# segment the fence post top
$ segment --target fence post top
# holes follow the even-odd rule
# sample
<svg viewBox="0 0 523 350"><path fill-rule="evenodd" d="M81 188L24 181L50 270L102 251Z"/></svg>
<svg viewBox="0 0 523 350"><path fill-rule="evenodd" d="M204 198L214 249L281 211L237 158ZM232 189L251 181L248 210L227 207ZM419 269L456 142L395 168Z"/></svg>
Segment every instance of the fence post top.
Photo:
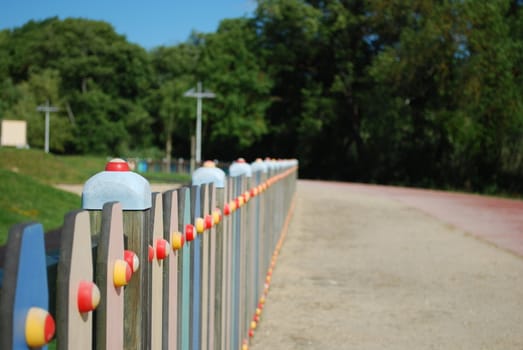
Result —
<svg viewBox="0 0 523 350"><path fill-rule="evenodd" d="M268 167L266 163L260 158L257 158L255 162L251 163L251 166L252 172L258 172L267 173L268 169Z"/></svg>
<svg viewBox="0 0 523 350"><path fill-rule="evenodd" d="M195 170L192 176L192 185L201 185L207 183L214 183L217 188L224 188L225 184L225 172L219 168L218 169L213 161L205 161L203 166Z"/></svg>
<svg viewBox="0 0 523 350"><path fill-rule="evenodd" d="M83 209L96 210L102 210L105 203L113 201L117 201L121 203L123 210L144 210L152 207L151 191L149 182L139 174L130 171L128 164L125 160L117 158L108 162L105 167L105 171L100 172L91 177L84 185L82 196L82 205Z"/></svg>
<svg viewBox="0 0 523 350"><path fill-rule="evenodd" d="M229 172L230 176L239 176L244 175L248 177L252 177L252 171L251 167L248 163L247 164L243 158L239 158L238 160L233 162L230 166L229 168Z"/></svg>

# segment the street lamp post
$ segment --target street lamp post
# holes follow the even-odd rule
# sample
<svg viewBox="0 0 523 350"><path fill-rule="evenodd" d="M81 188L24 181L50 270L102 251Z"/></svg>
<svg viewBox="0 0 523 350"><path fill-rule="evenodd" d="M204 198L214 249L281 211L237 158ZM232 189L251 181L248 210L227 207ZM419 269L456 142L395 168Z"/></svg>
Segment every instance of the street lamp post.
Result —
<svg viewBox="0 0 523 350"><path fill-rule="evenodd" d="M202 121L202 98L215 98L215 94L209 91L202 91L202 83L198 81L196 90L193 88L189 90L184 93L184 97L188 97L197 98L197 109L196 132L196 150L195 155L197 164L201 163L201 143Z"/></svg>
<svg viewBox="0 0 523 350"><path fill-rule="evenodd" d="M45 147L45 153L49 153L49 149L50 119L50 113L59 111L59 107L54 107L49 105L49 100L46 100L46 104L38 106L36 110L40 112L45 112L45 144L44 149Z"/></svg>

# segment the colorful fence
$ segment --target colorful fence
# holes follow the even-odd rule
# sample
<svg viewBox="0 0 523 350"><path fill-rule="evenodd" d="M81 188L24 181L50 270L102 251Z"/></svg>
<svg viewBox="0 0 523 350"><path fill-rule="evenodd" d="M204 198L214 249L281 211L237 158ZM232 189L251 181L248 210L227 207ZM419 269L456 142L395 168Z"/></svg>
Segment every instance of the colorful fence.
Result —
<svg viewBox="0 0 523 350"><path fill-rule="evenodd" d="M0 349L18 349L45 348L54 337L57 349L247 349L256 328L269 287L272 271L292 208L297 175L297 161L258 161L250 165L241 161L232 164L227 178L222 170L208 165L194 171L192 186L175 189L162 193L151 193L149 184L142 176L129 171L126 161L114 160L107 164L106 170L93 176L85 185L82 198L83 209L66 214L61 231L58 252L46 252L42 225L34 223L16 225L10 231L5 256L0 302Z"/></svg>

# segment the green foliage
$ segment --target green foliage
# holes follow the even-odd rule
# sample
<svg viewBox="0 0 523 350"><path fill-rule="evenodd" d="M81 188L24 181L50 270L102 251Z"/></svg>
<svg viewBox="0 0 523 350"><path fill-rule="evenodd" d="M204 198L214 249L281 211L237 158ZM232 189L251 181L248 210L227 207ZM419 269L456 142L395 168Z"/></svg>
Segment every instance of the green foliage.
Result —
<svg viewBox="0 0 523 350"><path fill-rule="evenodd" d="M203 157L227 160L264 155L300 158L300 176L486 191L523 192L523 73L523 29L522 2L513 0L436 2L427 0L258 0L254 17L223 20L215 33L193 33L186 42L173 46L159 47L149 52L129 42L107 23L82 19L50 19L29 22L20 28L0 32L0 113L2 117L28 120L30 146L41 147L43 143L43 115L34 109L48 100L62 109L52 115L51 150L56 153L119 155L161 154L169 162L172 157L189 157L191 136L195 133L195 101L182 95L200 81L217 96L203 103Z"/></svg>
<svg viewBox="0 0 523 350"><path fill-rule="evenodd" d="M207 87L217 95L215 100L206 101L207 112L204 119L206 122L205 137L208 141L204 144L204 148L212 149L212 153L207 151L207 157L213 158L227 156L229 152L237 153L251 145L267 133L267 126L265 120L265 111L270 104L269 95L271 81L266 71L262 70L260 58L255 54L258 43L252 20L240 18L222 21L216 33L207 35L201 39L205 43L202 54L202 64L200 76L204 77Z"/></svg>

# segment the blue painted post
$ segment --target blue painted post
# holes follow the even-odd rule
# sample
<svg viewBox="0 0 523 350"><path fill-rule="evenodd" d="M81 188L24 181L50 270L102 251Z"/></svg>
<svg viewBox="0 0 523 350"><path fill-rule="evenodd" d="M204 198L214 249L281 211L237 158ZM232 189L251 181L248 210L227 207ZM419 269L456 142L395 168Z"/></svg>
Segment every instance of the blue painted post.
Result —
<svg viewBox="0 0 523 350"><path fill-rule="evenodd" d="M150 334L151 330L150 308L151 304L151 266L148 262L149 246L153 244L152 239L152 220L151 216L152 196L149 183L146 179L136 173L129 171L128 163L120 159L114 159L107 163L105 170L93 176L85 183L82 195L82 207L90 211L91 217L91 228L95 235L99 232L101 212L105 203L115 201L120 202L123 210L123 219L124 231L127 241L127 249L135 252L141 265L126 288L124 301L125 317L124 324L125 348L134 350L150 348L151 344Z"/></svg>
<svg viewBox="0 0 523 350"><path fill-rule="evenodd" d="M49 300L43 226L38 223L17 224L10 229L7 242L2 289L0 296L0 348L8 350L28 350L32 348L47 349L47 345L54 335L55 327L54 321L49 312Z"/></svg>

